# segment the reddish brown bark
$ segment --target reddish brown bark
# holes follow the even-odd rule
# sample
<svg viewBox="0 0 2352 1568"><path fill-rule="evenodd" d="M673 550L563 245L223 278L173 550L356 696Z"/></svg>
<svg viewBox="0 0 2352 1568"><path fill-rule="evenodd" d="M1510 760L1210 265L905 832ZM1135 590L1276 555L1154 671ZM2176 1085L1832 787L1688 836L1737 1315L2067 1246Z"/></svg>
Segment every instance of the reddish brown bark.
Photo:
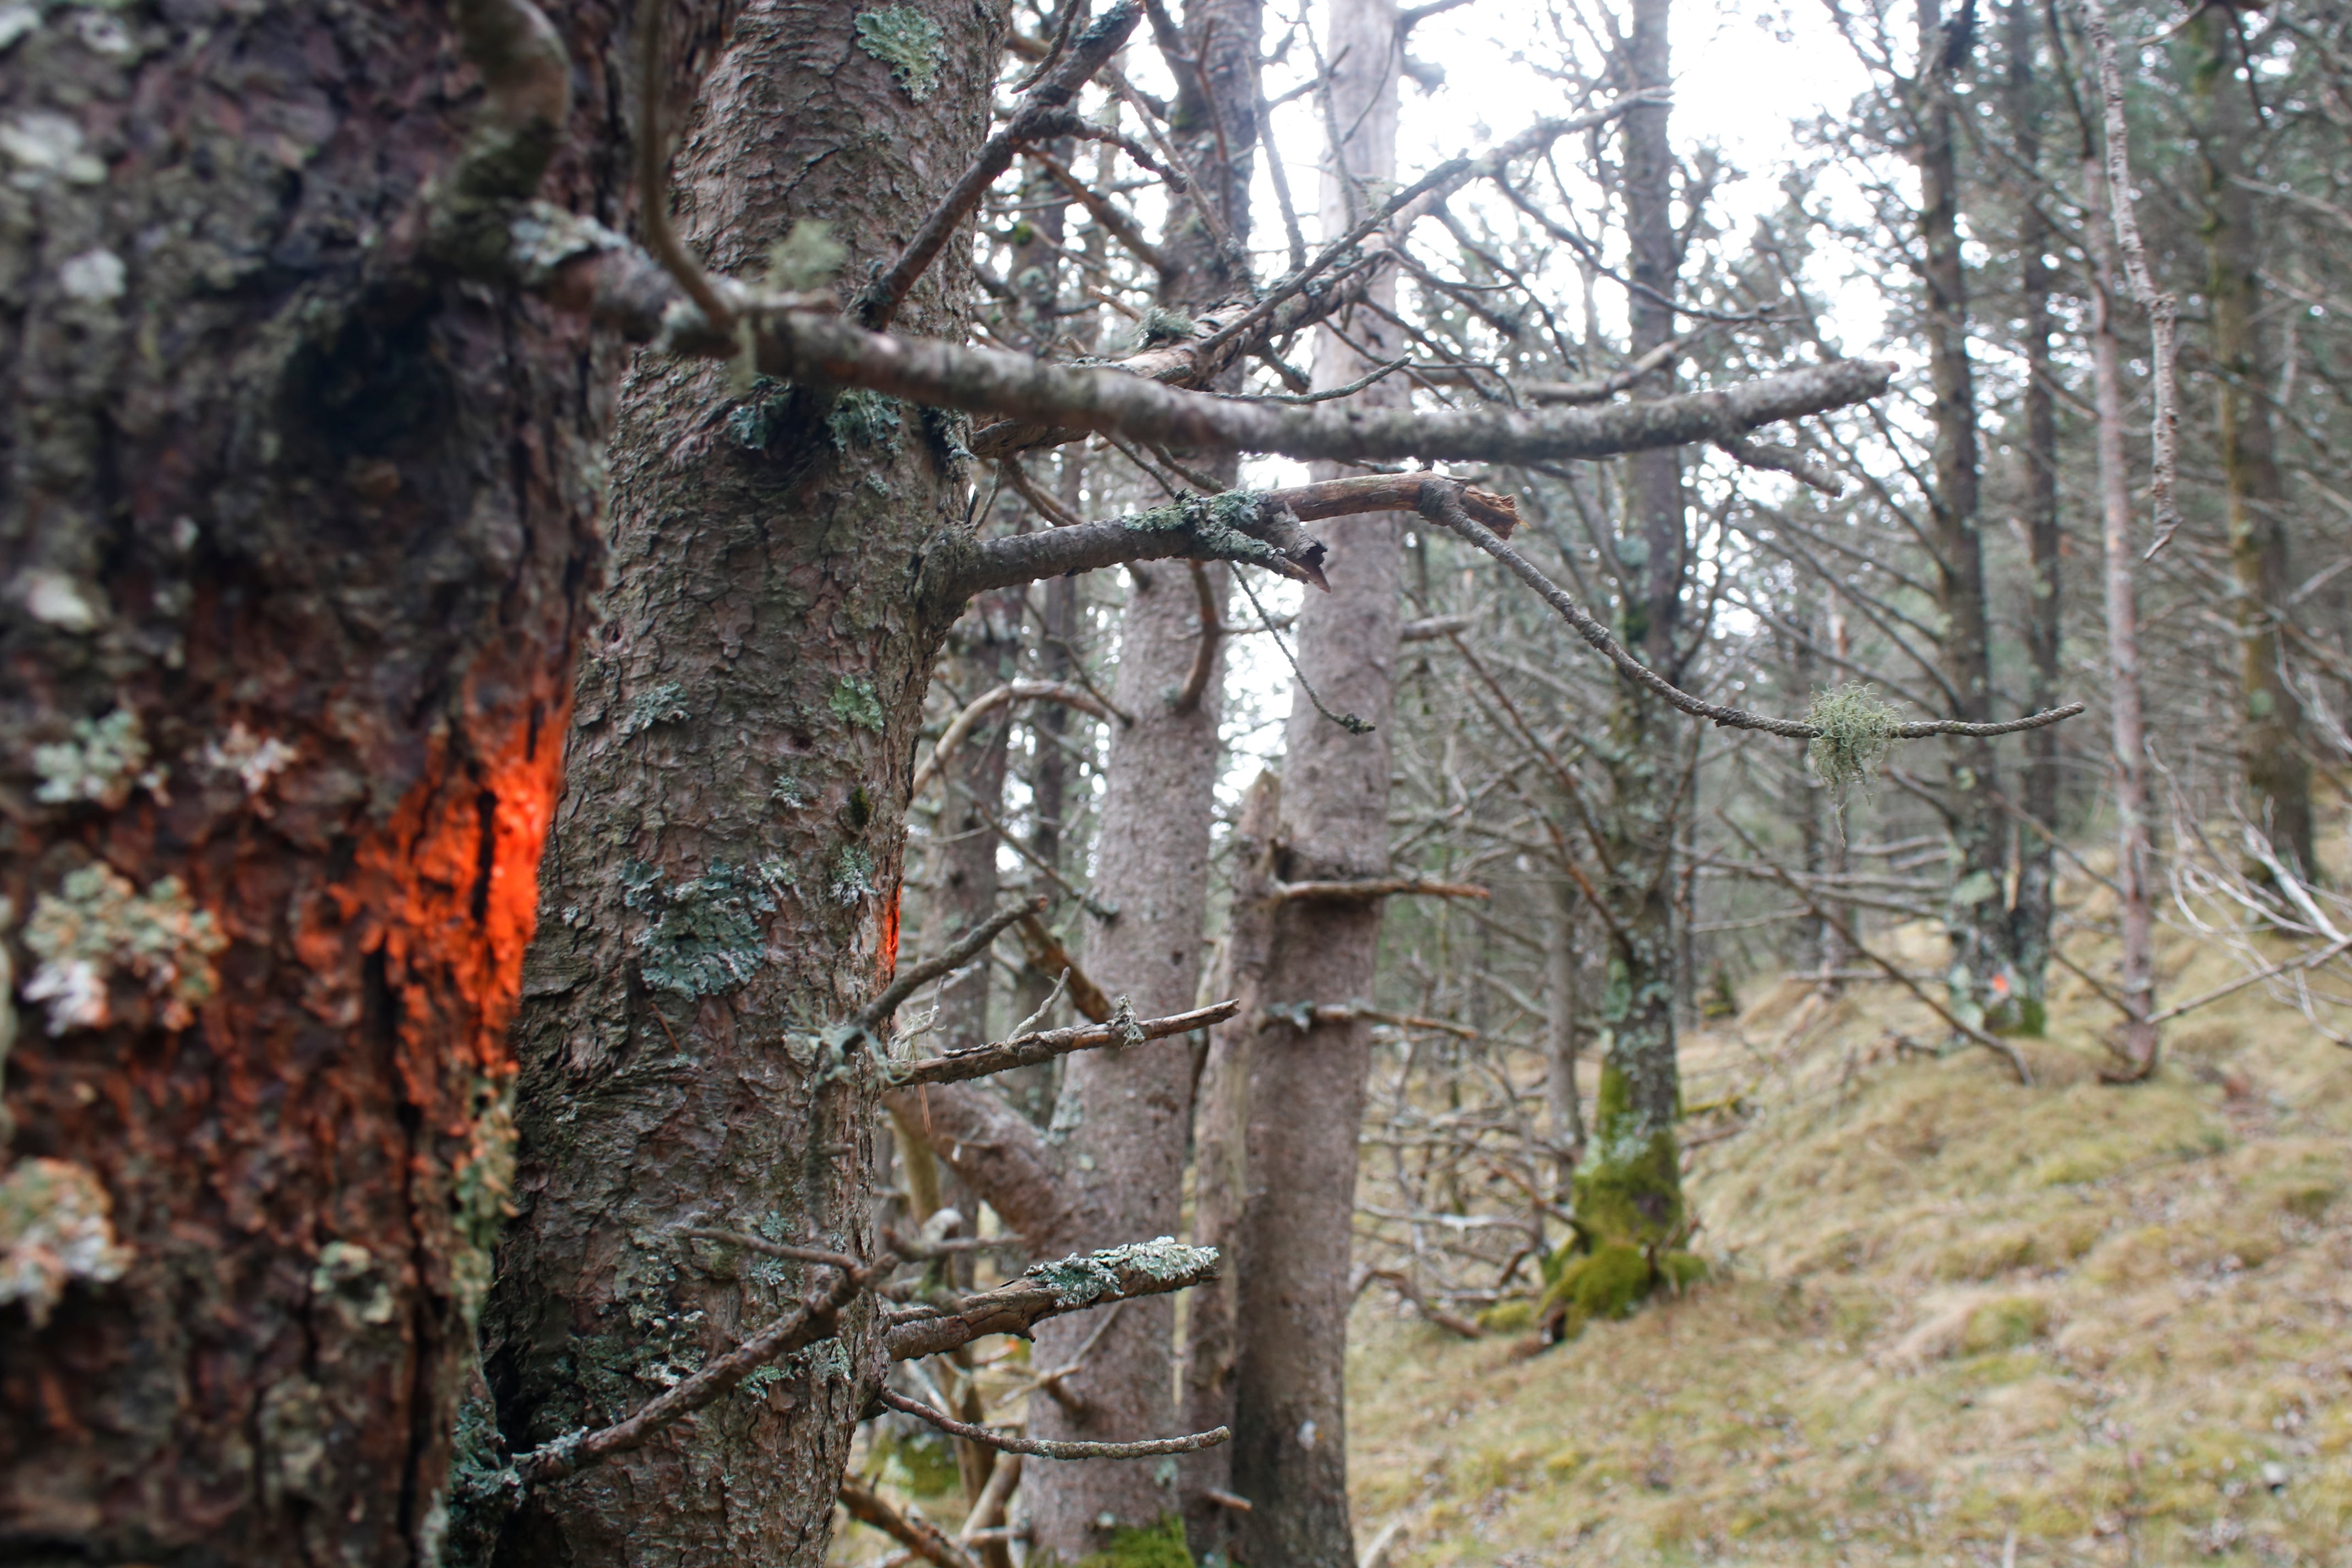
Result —
<svg viewBox="0 0 2352 1568"><path fill-rule="evenodd" d="M49 1004L22 1006L6 1081L10 1167L42 1159L86 1171L110 1199L121 1277L63 1280L58 1300L0 1305L0 1557L411 1564L435 1550L457 1398L503 1189L507 1025L533 918L535 867L557 780L572 658L598 552L594 471L611 362L580 324L492 290L456 285L426 252L428 203L485 108L444 5L106 13L108 29L41 26L0 57L0 113L57 154L15 171L0 221L9 304L0 337L8 402L0 515L0 879L16 978ZM618 219L611 121L596 99L615 12L591 2L561 16L583 87L545 195ZM121 922L173 904L170 878L188 900L163 994L137 971ZM137 722L147 758L123 770L76 742L75 721ZM110 879L137 906L76 900ZM508 195L540 182L525 157ZM85 940L63 940L78 901Z"/></svg>

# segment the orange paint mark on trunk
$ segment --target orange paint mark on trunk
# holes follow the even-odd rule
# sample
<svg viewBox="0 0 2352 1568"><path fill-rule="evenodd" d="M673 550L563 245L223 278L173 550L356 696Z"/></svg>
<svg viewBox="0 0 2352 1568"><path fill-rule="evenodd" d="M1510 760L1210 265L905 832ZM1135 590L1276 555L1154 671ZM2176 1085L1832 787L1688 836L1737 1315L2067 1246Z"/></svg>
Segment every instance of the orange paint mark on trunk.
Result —
<svg viewBox="0 0 2352 1568"><path fill-rule="evenodd" d="M894 888L890 897L883 908L879 948L879 984L887 985L894 977L899 942L902 888Z"/></svg>

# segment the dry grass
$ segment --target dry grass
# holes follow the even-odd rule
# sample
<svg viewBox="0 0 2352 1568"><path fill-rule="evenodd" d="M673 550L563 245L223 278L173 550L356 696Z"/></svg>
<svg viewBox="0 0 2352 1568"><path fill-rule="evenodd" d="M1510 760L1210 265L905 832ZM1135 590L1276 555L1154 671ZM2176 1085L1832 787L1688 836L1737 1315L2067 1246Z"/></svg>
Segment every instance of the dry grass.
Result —
<svg viewBox="0 0 2352 1568"><path fill-rule="evenodd" d="M2352 1563L2352 1059L2255 988L2180 1021L2157 1080L2125 1089L2096 1081L2104 1005L2075 981L2059 986L2050 1040L2028 1044L2038 1087L2023 1089L1985 1052L1937 1059L1902 1049L1895 1037L1937 1037L1927 1011L1889 986L1856 987L1829 1009L1784 986L1688 1048L1690 1076L1702 1085L1759 1085L1748 1129L1694 1155L1690 1184L1717 1281L1538 1356L1509 1343L1447 1340L1368 1296L1350 1355L1352 1482L1363 1536L1405 1515L1396 1564L2000 1563L2011 1535L2016 1563ZM2167 991L2184 995L2231 977L2226 959L2181 941L2161 956ZM1937 954L1927 932L1906 932L1906 960L1927 968ZM2077 941L2068 955L2096 973L2112 955Z"/></svg>

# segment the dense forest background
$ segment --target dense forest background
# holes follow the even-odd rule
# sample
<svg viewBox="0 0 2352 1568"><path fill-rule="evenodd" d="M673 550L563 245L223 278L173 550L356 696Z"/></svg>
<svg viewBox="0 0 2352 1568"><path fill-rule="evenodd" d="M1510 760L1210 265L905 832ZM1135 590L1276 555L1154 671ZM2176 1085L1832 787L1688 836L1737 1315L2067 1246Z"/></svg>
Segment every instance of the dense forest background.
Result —
<svg viewBox="0 0 2352 1568"><path fill-rule="evenodd" d="M0 353L10 369L0 611L0 1560L32 1563L1079 1564L2351 1561L2352 996L2352 429L2342 242L2352 236L2352 13L2342 6L1834 0L1823 8L1370 0L448 2L0 5Z"/></svg>

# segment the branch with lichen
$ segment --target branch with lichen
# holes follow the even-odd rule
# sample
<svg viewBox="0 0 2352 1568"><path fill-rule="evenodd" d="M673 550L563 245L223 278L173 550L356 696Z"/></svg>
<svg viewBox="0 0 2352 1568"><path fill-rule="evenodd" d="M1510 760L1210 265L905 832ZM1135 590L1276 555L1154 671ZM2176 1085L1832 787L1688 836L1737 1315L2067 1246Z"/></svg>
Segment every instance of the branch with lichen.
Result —
<svg viewBox="0 0 2352 1568"><path fill-rule="evenodd" d="M1163 1237L1152 1242L1118 1247L1034 1265L1013 1283L949 1303L891 1308L883 1331L887 1352L891 1360L907 1360L945 1352L991 1333L1028 1337L1040 1321L1074 1311L1108 1306L1126 1300L1162 1294L1217 1279L1221 1258L1214 1248L1192 1247Z"/></svg>

